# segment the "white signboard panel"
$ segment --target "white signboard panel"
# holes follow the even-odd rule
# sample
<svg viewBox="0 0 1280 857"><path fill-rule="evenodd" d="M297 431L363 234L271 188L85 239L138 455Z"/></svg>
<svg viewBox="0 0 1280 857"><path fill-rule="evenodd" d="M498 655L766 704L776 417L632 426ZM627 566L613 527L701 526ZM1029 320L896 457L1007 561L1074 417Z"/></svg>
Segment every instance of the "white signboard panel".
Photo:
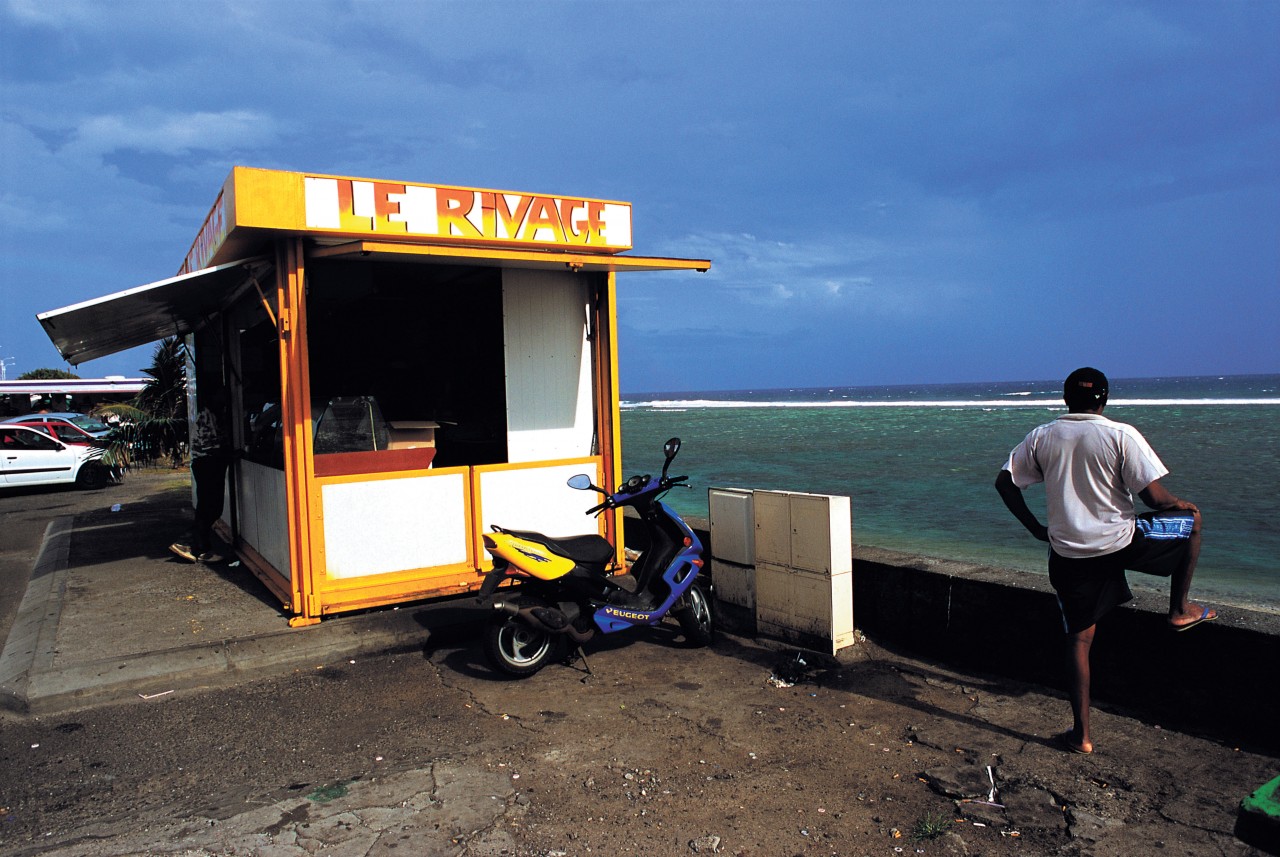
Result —
<svg viewBox="0 0 1280 857"><path fill-rule="evenodd" d="M596 492L571 489L565 484L569 477L581 473L589 474L594 484L599 484L595 461L483 472L478 473L481 530L489 531L491 525L499 525L505 529L530 530L552 537L599 533L600 529L597 517L585 515L586 510L599 503L604 498Z"/></svg>
<svg viewBox="0 0 1280 857"><path fill-rule="evenodd" d="M467 563L466 488L465 475L455 474L329 484L322 487L326 571L332 578L354 578L406 570Z"/></svg>

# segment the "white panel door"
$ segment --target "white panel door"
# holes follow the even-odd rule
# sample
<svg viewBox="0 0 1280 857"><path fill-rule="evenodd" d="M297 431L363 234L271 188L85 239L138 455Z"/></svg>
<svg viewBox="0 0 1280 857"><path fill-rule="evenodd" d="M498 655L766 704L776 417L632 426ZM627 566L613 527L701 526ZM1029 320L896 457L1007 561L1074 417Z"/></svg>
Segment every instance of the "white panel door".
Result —
<svg viewBox="0 0 1280 857"><path fill-rule="evenodd" d="M238 478L235 482L239 488L238 514L239 536L278 571L292 579L288 534L288 509L284 471L243 460L238 466Z"/></svg>
<svg viewBox="0 0 1280 857"><path fill-rule="evenodd" d="M503 270L503 295L508 438L508 462L515 463L584 457L592 454L593 426L591 352L587 338L588 290L582 275L566 272L517 269Z"/></svg>

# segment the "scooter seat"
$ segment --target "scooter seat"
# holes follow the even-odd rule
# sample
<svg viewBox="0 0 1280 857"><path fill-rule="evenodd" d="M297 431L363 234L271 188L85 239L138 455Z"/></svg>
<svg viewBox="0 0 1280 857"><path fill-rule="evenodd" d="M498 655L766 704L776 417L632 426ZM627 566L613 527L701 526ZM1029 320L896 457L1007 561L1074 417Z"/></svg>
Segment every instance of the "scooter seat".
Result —
<svg viewBox="0 0 1280 857"><path fill-rule="evenodd" d="M504 529L503 532L544 545L552 552L582 565L603 567L614 557L614 547L601 536L593 534L558 538L553 539L536 532Z"/></svg>

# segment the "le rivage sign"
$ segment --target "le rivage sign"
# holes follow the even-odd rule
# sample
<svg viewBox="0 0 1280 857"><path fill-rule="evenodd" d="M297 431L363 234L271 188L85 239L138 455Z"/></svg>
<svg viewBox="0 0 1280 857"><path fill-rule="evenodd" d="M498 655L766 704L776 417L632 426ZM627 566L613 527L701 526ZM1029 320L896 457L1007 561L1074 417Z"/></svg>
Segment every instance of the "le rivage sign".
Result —
<svg viewBox="0 0 1280 857"><path fill-rule="evenodd" d="M237 184L228 183L216 201L185 260L180 274L208 266L227 237L230 226L351 234L352 238L375 235L386 239L418 237L472 244L490 243L510 247L575 249L599 253L614 253L632 248L631 207L629 203L434 185L405 183L269 171L245 171ZM253 194L243 193L246 182L255 185Z"/></svg>

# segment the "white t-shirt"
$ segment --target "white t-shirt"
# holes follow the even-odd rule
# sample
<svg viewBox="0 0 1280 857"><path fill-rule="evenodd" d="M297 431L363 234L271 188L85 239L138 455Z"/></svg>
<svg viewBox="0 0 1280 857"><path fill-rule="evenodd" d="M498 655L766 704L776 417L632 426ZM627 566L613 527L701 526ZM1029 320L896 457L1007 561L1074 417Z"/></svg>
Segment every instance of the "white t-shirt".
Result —
<svg viewBox="0 0 1280 857"><path fill-rule="evenodd" d="M1099 556L1121 550L1132 541L1135 517L1134 496L1169 472L1145 439L1136 428L1096 414L1070 413L1035 429L1013 450L1004 468L1012 474L1014 484L1021 490L1041 482L1045 483L1051 547L1060 555L1073 558Z"/></svg>

